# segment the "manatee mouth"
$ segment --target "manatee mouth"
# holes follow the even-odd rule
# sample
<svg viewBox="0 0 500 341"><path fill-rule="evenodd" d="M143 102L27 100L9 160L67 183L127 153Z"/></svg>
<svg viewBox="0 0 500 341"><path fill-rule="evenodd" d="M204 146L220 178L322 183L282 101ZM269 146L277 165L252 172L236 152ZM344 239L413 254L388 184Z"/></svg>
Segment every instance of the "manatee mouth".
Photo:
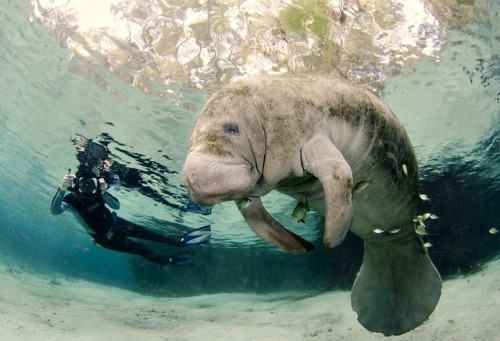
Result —
<svg viewBox="0 0 500 341"><path fill-rule="evenodd" d="M249 195L253 190L258 180L259 175L251 165L240 160L228 159L218 159L196 154L189 154L184 165L183 178L187 189L192 201L197 204L208 205L213 205L225 201L235 200L243 198Z"/></svg>

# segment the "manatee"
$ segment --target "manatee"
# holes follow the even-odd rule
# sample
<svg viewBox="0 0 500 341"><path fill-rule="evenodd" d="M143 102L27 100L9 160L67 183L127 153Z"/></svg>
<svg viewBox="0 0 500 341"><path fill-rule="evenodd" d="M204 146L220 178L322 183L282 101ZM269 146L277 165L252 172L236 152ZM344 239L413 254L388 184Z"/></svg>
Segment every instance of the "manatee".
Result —
<svg viewBox="0 0 500 341"><path fill-rule="evenodd" d="M352 307L358 315L358 320L367 330L387 335L400 335L413 329L428 319L440 298L442 281L415 230L414 224L419 196L419 178L417 161L409 138L399 120L376 95L344 79L318 75L284 75L249 77L226 86L212 95L203 108L194 126L183 171L184 182L191 198L197 204L212 205L225 201L235 201L246 222L260 237L287 251L304 252L314 249L313 244L285 228L265 210L260 198L274 190L294 198L299 202L306 200L312 208L325 217L323 243L326 248L332 248L340 244L349 230L364 240L364 255L362 264L351 292Z"/></svg>

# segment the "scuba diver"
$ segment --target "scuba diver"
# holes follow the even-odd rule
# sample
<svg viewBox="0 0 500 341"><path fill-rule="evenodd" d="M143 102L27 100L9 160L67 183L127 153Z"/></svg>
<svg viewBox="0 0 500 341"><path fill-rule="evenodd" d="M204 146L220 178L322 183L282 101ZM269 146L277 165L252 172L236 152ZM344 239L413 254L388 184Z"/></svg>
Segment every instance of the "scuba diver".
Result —
<svg viewBox="0 0 500 341"><path fill-rule="evenodd" d="M162 255L154 253L151 248L130 238L140 239L163 243L178 247L201 244L209 241L211 233L209 225L192 231L177 239L132 223L120 217L106 206L116 210L120 208L120 204L117 198L106 191L108 187L103 173L100 177L95 170L104 173L107 153L102 154L102 148L107 148L90 140L86 140L85 149L78 146L80 166L76 174L71 174L71 169L64 177L52 201L51 210L52 215L58 215L68 210L72 212L77 219L94 239L95 243L105 248L120 252L124 252L141 256L146 260L161 266L173 264L179 266L189 266L194 264L192 258L193 252L183 252L172 255ZM88 158L80 155L87 154Z"/></svg>

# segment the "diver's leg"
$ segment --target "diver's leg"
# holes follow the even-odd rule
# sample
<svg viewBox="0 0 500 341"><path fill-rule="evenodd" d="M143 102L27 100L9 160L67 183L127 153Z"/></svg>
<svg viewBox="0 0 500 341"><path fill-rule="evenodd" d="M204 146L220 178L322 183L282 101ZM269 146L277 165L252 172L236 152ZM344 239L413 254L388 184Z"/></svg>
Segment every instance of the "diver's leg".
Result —
<svg viewBox="0 0 500 341"><path fill-rule="evenodd" d="M134 224L124 219L118 217L112 231L114 235L124 236L141 239L148 240L161 243L166 243L178 247L184 246L180 239L168 236L158 232L152 231L142 226Z"/></svg>
<svg viewBox="0 0 500 341"><path fill-rule="evenodd" d="M105 248L115 251L127 253L141 256L146 260L162 266L167 265L174 263L175 265L175 256L159 255L156 254L147 246L124 237L113 236L110 240L106 237L96 239L96 243Z"/></svg>
<svg viewBox="0 0 500 341"><path fill-rule="evenodd" d="M125 237L117 236L115 235L111 238L105 237L96 239L96 243L105 248L115 251L127 253L142 256L145 258L151 257L154 253L149 247L143 244L136 242Z"/></svg>

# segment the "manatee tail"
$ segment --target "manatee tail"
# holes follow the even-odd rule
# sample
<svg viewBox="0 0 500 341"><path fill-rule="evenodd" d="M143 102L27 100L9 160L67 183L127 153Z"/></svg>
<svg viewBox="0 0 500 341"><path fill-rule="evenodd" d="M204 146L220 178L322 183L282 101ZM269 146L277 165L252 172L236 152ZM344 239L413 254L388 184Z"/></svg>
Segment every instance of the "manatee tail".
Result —
<svg viewBox="0 0 500 341"><path fill-rule="evenodd" d="M380 237L386 240L378 242L376 238L365 240L364 261L353 287L351 295L351 305L358 315L358 321L368 330L374 332L380 332L387 336L403 334L415 328L428 319L437 304L440 297L442 284L440 276L430 259L420 238L411 229L411 233L391 236L385 235ZM386 238L394 238L393 242Z"/></svg>

